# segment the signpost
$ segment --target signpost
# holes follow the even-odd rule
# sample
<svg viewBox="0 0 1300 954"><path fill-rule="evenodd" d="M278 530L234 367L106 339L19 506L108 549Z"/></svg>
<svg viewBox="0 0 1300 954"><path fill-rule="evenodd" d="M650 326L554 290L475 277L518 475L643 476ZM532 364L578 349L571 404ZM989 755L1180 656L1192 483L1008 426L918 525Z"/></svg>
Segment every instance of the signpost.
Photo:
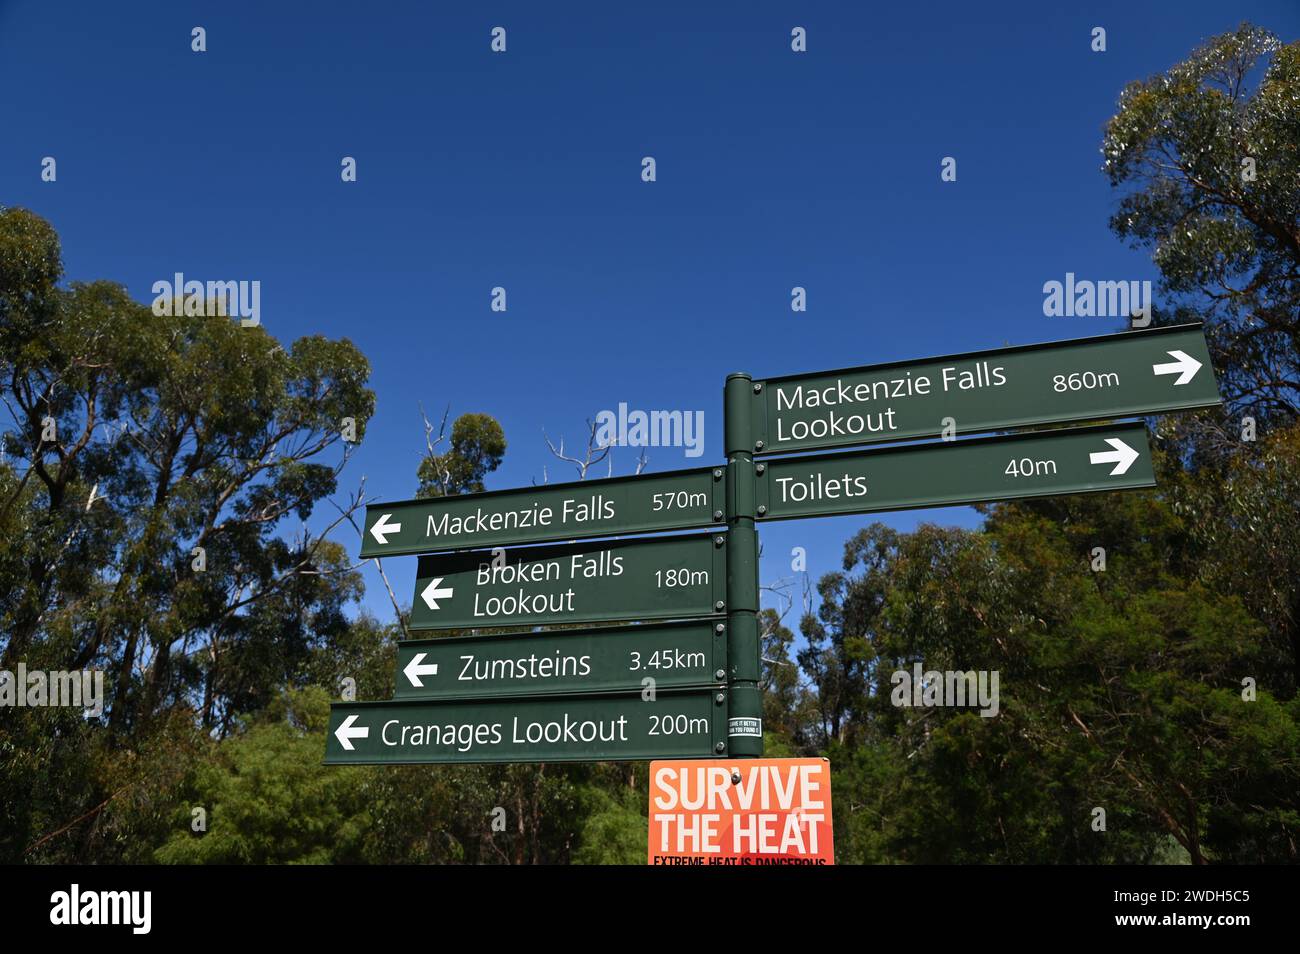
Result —
<svg viewBox="0 0 1300 954"><path fill-rule="evenodd" d="M422 557L419 562L410 625L415 630L474 628L706 616L725 610L725 532L524 548L471 551Z"/></svg>
<svg viewBox="0 0 1300 954"><path fill-rule="evenodd" d="M872 512L1155 486L1145 426L1136 422L951 441L959 433L1114 418L1218 405L1219 397L1200 325L1181 326L758 381L742 373L728 376L723 392L725 466L369 506L363 530L362 557L420 554L410 628L427 631L652 620L636 625L411 640L399 644L394 701L334 704L325 759L328 764L460 763L663 759L652 764L650 864L833 864L829 765L820 759L763 759L757 522L769 520ZM754 456L937 437L940 442L760 460ZM706 533L583 542L574 540L723 527Z"/></svg>
<svg viewBox="0 0 1300 954"><path fill-rule="evenodd" d="M589 692L641 691L651 678L658 691L719 683L725 679L726 653L725 624L708 620L681 622L530 633L404 641L398 645L396 698L433 700L535 696Z"/></svg>
<svg viewBox="0 0 1300 954"><path fill-rule="evenodd" d="M331 707L325 764L472 763L494 762L647 760L657 758L703 758L725 754L726 695L712 687L673 692L657 692L651 700L639 694L570 696L453 702L379 702L335 703Z"/></svg>
<svg viewBox="0 0 1300 954"><path fill-rule="evenodd" d="M1045 431L1022 435L923 444L877 450L774 460L758 466L758 500L762 518L773 519L864 513L1054 495L1152 487L1155 482L1144 424L1132 424Z"/></svg>
<svg viewBox="0 0 1300 954"><path fill-rule="evenodd" d="M988 431L1046 423L1067 423L1214 406L1220 401L1201 325L1180 325L1080 339L756 381L753 388L755 451L765 454L941 436L950 418L953 433Z"/></svg>
<svg viewBox="0 0 1300 954"><path fill-rule="evenodd" d="M382 557L478 547L511 545L671 530L698 529L723 523L722 468L700 468L666 473L548 485L513 490L422 499L367 506L361 557Z"/></svg>

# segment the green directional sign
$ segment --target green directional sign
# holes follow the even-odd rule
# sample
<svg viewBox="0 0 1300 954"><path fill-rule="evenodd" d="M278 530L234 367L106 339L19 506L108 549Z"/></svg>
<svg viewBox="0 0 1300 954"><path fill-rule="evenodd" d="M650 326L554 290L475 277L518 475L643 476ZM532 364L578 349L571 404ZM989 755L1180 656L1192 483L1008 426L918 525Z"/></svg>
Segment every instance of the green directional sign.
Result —
<svg viewBox="0 0 1300 954"><path fill-rule="evenodd" d="M990 431L1043 423L1064 423L1214 406L1221 402L1200 324L1165 327L1080 339L755 381L752 410L757 451L763 454L939 436L946 433Z"/></svg>
<svg viewBox="0 0 1300 954"><path fill-rule="evenodd" d="M1201 325L1180 326L757 381L742 373L729 374L723 387L727 465L717 467L368 506L361 556L420 555L409 628L417 631L504 630L512 632L403 641L398 648L396 699L389 701L333 705L326 752L327 764L458 763L760 757L763 749L757 535L751 522L931 507L1156 486L1144 424L1132 423L956 440L953 434L1132 416L1219 405L1220 400ZM875 443L893 446L817 455L759 456ZM727 530L645 537L651 533L723 527ZM936 436L941 442L902 444Z"/></svg>
<svg viewBox="0 0 1300 954"><path fill-rule="evenodd" d="M696 617L725 611L725 533L710 533L521 548L472 551L426 556L419 560L410 624L412 629L452 629Z"/></svg>
<svg viewBox="0 0 1300 954"><path fill-rule="evenodd" d="M652 683L657 690L710 685L725 680L726 658L725 625L718 620L694 621L575 630L402 641L398 646L396 697L435 700L641 690Z"/></svg>
<svg viewBox="0 0 1300 954"><path fill-rule="evenodd" d="M378 557L480 547L533 543L670 530L697 529L722 523L725 494L722 467L538 486L530 488L371 505L367 507L361 556Z"/></svg>
<svg viewBox="0 0 1300 954"><path fill-rule="evenodd" d="M1143 423L1037 432L1023 435L942 442L841 454L788 458L764 462L757 478L760 516L774 519L860 513L1155 486L1155 479Z"/></svg>
<svg viewBox="0 0 1300 954"><path fill-rule="evenodd" d="M656 692L651 700L637 694L440 702L419 701L333 704L331 712L325 762L329 764L462 763L553 761L605 761L726 756L727 695L712 688L669 692Z"/></svg>

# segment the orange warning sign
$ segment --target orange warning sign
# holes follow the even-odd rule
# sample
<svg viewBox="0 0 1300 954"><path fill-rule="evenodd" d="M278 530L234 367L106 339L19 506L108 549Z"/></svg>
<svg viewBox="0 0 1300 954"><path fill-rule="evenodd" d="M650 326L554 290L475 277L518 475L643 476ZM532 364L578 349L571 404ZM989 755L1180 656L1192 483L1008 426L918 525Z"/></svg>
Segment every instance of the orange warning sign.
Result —
<svg viewBox="0 0 1300 954"><path fill-rule="evenodd" d="M655 865L822 865L834 863L831 806L830 766L826 758L784 759L668 760L651 762L650 771L648 864Z"/></svg>

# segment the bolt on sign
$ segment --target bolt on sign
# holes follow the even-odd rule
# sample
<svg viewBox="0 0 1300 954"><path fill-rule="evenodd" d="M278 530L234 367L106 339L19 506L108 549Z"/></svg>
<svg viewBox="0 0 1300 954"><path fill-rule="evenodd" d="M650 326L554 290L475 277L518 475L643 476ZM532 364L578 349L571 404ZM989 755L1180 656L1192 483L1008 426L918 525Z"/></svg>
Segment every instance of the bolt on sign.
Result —
<svg viewBox="0 0 1300 954"><path fill-rule="evenodd" d="M927 359L768 379L754 383L753 394L757 452L765 454L941 436L950 418L954 433L989 431L1047 423L1067 423L1215 406L1221 403L1201 325L1190 324Z"/></svg>
<svg viewBox="0 0 1300 954"><path fill-rule="evenodd" d="M657 531L697 529L723 523L723 468L701 468L667 473L546 485L537 487L413 500L367 506L361 555L366 558L425 553L446 550L546 542Z"/></svg>
<svg viewBox="0 0 1300 954"><path fill-rule="evenodd" d="M653 865L834 865L830 767L827 758L762 759L655 761L650 767L648 864Z"/></svg>
<svg viewBox="0 0 1300 954"><path fill-rule="evenodd" d="M412 630L476 628L708 616L725 610L725 532L536 547L473 551L427 556L419 560L410 624Z"/></svg>

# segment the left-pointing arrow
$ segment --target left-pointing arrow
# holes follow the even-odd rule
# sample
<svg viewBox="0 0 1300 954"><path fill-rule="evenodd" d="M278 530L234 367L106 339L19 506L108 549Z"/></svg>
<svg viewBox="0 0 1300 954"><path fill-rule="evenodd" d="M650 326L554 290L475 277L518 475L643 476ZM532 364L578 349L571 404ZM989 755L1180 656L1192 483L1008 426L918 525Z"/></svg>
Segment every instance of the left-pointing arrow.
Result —
<svg viewBox="0 0 1300 954"><path fill-rule="evenodd" d="M369 733L368 727L353 727L358 717L356 714L352 714L343 721L335 732L336 737L344 749L353 752L354 748L351 739L367 738Z"/></svg>
<svg viewBox="0 0 1300 954"><path fill-rule="evenodd" d="M386 523L392 515L391 513L386 513L381 515L372 527L370 531L375 540L382 545L387 543L386 535L390 533L396 533L401 531L401 523Z"/></svg>
<svg viewBox="0 0 1300 954"><path fill-rule="evenodd" d="M414 655L405 668L404 673L410 682L412 686L422 688L424 684L421 679L422 676L432 676L438 673L438 664L421 664L426 657L426 653L421 652Z"/></svg>
<svg viewBox="0 0 1300 954"><path fill-rule="evenodd" d="M1113 463L1117 465L1110 471L1110 476L1123 475L1140 456L1139 452L1120 439L1116 438L1107 438L1106 443L1115 449L1111 451L1090 453L1090 464L1098 464Z"/></svg>
<svg viewBox="0 0 1300 954"><path fill-rule="evenodd" d="M436 577L430 583L420 594L430 609L435 610L440 609L436 599L450 599L453 595L453 587L441 587L444 577Z"/></svg>

